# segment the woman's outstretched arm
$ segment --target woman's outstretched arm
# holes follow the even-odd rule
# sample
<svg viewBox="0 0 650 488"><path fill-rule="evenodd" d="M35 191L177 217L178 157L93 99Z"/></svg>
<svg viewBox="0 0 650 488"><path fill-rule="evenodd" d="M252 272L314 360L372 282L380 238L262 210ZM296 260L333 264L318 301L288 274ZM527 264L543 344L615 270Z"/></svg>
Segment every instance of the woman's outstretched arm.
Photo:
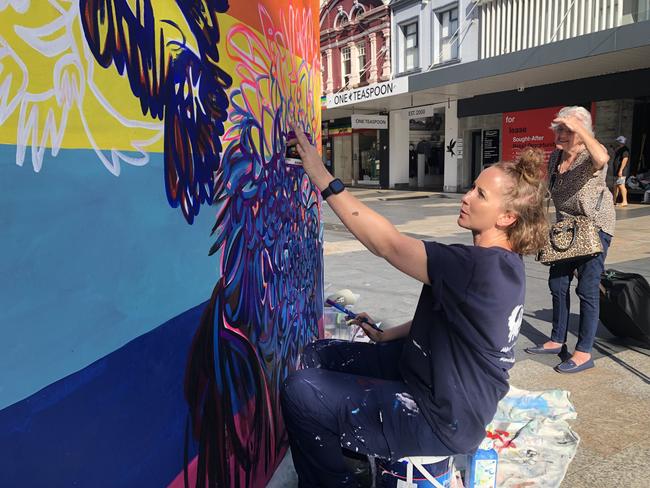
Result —
<svg viewBox="0 0 650 488"><path fill-rule="evenodd" d="M423 242L400 233L393 224L385 218L362 203L348 191L344 191L338 194L330 196L327 202L341 221L356 238L369 250L374 254L385 259L392 265L399 270L423 283L429 284L426 252ZM294 128L297 139L297 149L301 157L304 168L311 180L321 191L327 187L334 178L326 169L317 150L307 139L303 132L299 128Z"/></svg>

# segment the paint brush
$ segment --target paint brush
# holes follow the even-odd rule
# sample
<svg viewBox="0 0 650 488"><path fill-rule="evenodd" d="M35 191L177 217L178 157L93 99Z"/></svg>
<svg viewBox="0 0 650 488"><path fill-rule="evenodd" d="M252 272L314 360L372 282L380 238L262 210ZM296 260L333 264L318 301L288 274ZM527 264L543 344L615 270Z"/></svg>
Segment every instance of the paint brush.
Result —
<svg viewBox="0 0 650 488"><path fill-rule="evenodd" d="M357 314L353 312L332 300L328 299L325 302L329 305L346 314L346 316L353 319L357 318ZM367 318L364 317L359 320L365 323L378 332L383 333L383 330L381 329L375 324L369 321Z"/></svg>

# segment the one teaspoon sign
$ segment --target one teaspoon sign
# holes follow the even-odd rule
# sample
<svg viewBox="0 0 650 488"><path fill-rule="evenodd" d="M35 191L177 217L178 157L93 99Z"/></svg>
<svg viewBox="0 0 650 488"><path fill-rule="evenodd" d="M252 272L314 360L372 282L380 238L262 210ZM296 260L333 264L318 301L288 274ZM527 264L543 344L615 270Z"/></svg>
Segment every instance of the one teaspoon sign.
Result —
<svg viewBox="0 0 650 488"><path fill-rule="evenodd" d="M337 93L327 95L327 108L332 108L350 104L368 101L407 92L408 90L408 78L398 78L398 79L375 84L353 90Z"/></svg>

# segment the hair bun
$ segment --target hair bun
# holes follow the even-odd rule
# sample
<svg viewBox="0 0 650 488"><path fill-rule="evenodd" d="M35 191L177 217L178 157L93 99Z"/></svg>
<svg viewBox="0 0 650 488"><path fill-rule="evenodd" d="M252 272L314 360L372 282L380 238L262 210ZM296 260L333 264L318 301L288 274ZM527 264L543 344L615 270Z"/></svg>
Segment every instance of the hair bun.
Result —
<svg viewBox="0 0 650 488"><path fill-rule="evenodd" d="M495 166L505 173L512 183L504 185L503 194L505 208L514 213L517 217L516 221L506 229L506 233L513 250L520 254L534 254L545 245L548 224L546 214L544 210L544 200L547 193L547 187L545 171L545 156L542 150L529 147L525 147L514 160L498 162Z"/></svg>
<svg viewBox="0 0 650 488"><path fill-rule="evenodd" d="M527 183L535 184L544 178L545 162L545 157L544 152L540 149L536 149L528 147L523 149L518 155L514 163L516 170Z"/></svg>

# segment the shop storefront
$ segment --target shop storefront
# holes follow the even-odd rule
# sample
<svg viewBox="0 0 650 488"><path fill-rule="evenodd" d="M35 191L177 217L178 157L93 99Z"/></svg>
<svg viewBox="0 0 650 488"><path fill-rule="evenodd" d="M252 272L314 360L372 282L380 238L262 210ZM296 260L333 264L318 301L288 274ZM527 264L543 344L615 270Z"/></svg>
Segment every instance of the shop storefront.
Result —
<svg viewBox="0 0 650 488"><path fill-rule="evenodd" d="M407 110L406 115L409 122L409 187L414 188L425 188L439 191L443 189L444 179L445 127L445 108L431 105Z"/></svg>
<svg viewBox="0 0 650 488"><path fill-rule="evenodd" d="M388 116L379 114L356 114L349 117L323 122L323 155L325 164L336 177L341 179L346 185L376 187L387 187L388 155Z"/></svg>
<svg viewBox="0 0 650 488"><path fill-rule="evenodd" d="M381 187L382 154L387 152L384 148L382 151L382 132L387 132L388 128L388 117L385 115L360 115L359 114L351 116L351 123L353 131L353 139L352 143L353 155L353 163L356 171L355 176L357 185Z"/></svg>
<svg viewBox="0 0 650 488"><path fill-rule="evenodd" d="M406 189L422 189L432 191L457 191L457 171L458 161L463 152L463 142L458 133L458 120L456 116L456 102L449 100L443 103L411 107L390 112L390 120L391 168L390 173L391 187Z"/></svg>
<svg viewBox="0 0 650 488"><path fill-rule="evenodd" d="M557 106L513 111L463 118L459 119L459 129L467 142L467 156L463 164L463 180L464 186L468 187L482 170L501 160L514 160L522 149L530 147L542 150L547 158L555 148L554 134L551 128L551 123L562 106ZM588 104L586 108L591 109L593 121L596 122L596 104Z"/></svg>
<svg viewBox="0 0 650 488"><path fill-rule="evenodd" d="M345 184L350 185L353 179L352 154L352 130L349 117L341 119L324 121L322 127L322 142L324 163L330 172L336 177L342 180Z"/></svg>
<svg viewBox="0 0 650 488"><path fill-rule="evenodd" d="M462 185L467 189L482 169L499 160L512 160L523 147L538 147L548 155L554 148L554 135L549 126L561 107L569 105L581 105L591 112L596 137L613 156L616 138L621 135L625 137L631 153L630 164L632 175L647 172L650 167L650 149L647 139L650 129L650 94L647 85L643 86L640 82L629 86L630 98L615 98L620 93L612 94L612 87L622 80L631 78L623 73L554 84L550 86L533 88L520 92L504 92L458 101L459 125L459 135L466 140L465 156L459 169ZM540 100L553 100L555 104L539 107ZM648 70L643 70L641 78L648 76ZM614 184L610 166L609 181ZM503 111L494 111L500 107Z"/></svg>

